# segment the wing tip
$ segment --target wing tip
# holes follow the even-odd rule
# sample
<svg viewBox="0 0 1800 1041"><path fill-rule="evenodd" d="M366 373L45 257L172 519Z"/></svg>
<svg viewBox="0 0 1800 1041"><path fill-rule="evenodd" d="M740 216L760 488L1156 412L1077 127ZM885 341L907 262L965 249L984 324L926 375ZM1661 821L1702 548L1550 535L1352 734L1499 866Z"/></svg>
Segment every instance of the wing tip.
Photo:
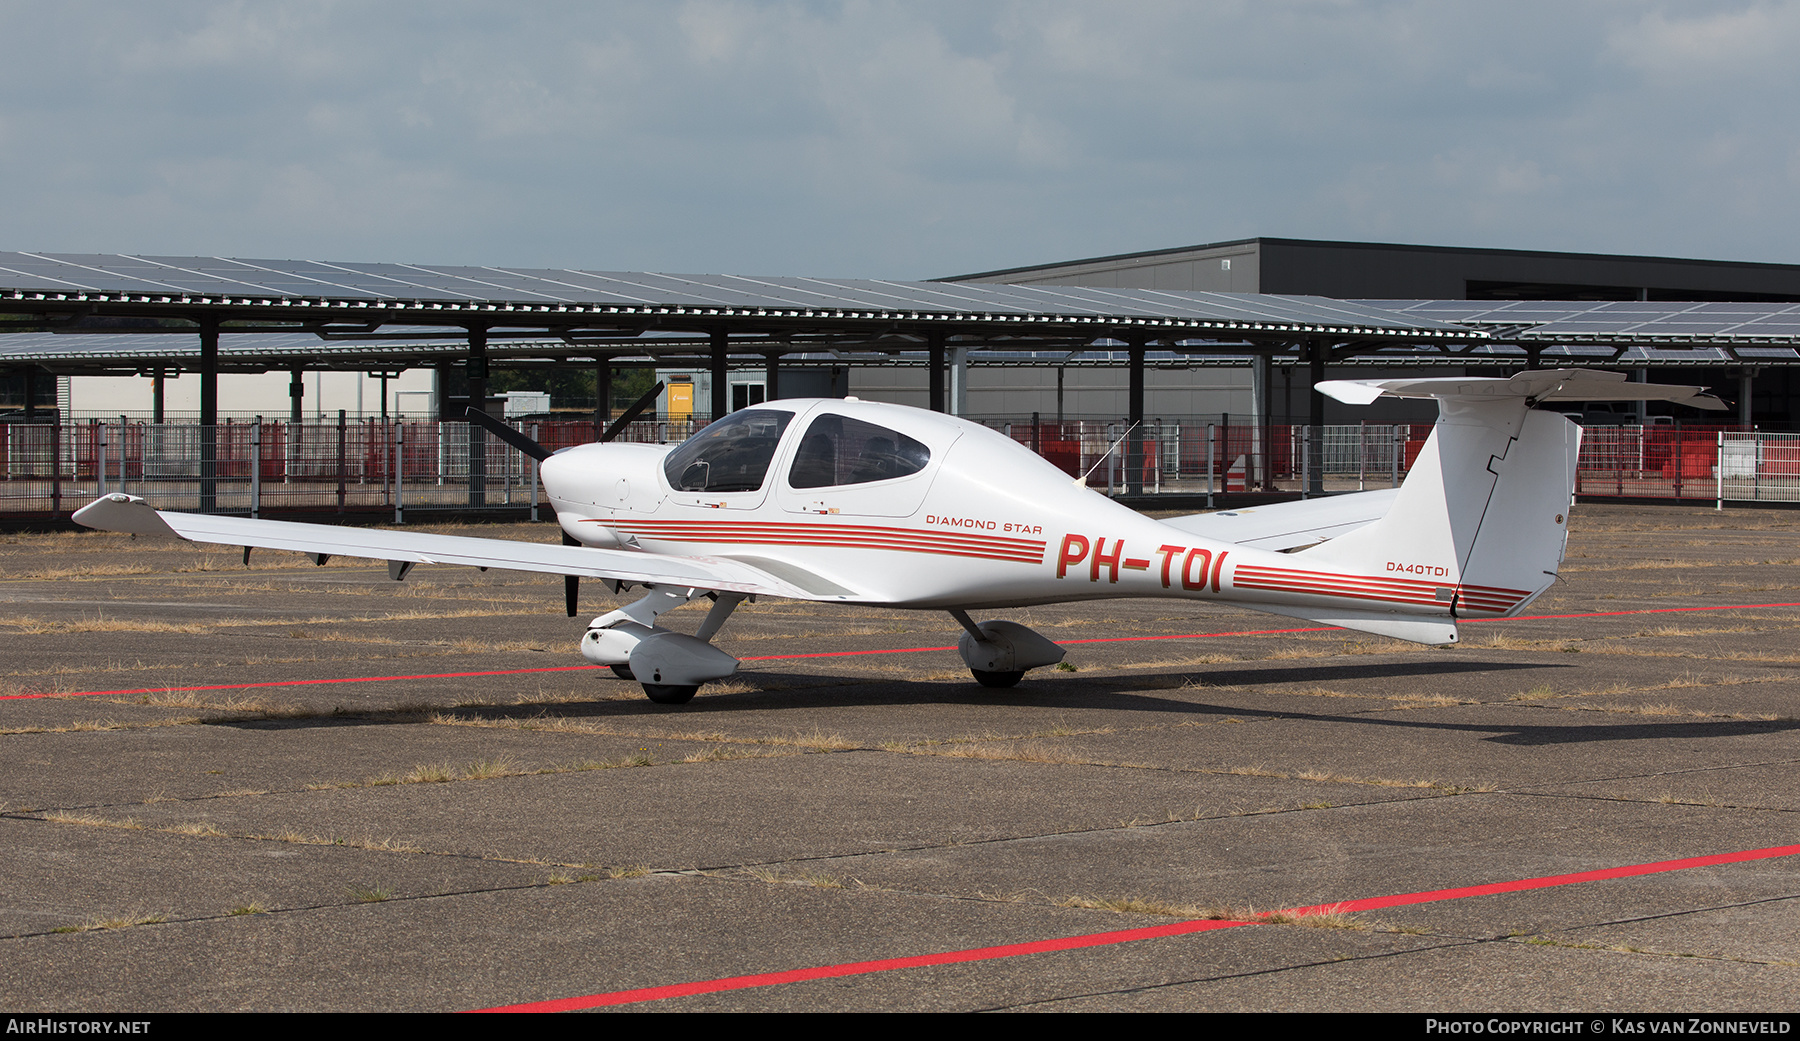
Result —
<svg viewBox="0 0 1800 1041"><path fill-rule="evenodd" d="M122 493L113 493L97 499L73 513L70 518L77 523L96 530L164 537L179 537L162 516L143 498Z"/></svg>

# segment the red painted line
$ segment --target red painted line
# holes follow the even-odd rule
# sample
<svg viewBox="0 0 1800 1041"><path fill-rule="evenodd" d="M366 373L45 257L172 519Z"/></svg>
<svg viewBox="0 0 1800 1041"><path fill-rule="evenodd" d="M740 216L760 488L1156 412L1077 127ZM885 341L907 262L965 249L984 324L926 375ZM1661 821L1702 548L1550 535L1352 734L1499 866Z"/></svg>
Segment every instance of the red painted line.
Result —
<svg viewBox="0 0 1800 1041"><path fill-rule="evenodd" d="M173 687L0 695L0 701L58 697L113 696L246 689L325 684L482 677L593 670L601 666L584 665L508 670L294 680ZM1681 607L1527 616L1504 619L1457 619L1461 623L1546 620L1705 611L1721 611L1800 607L1800 602ZM1331 631L1339 627L1319 627L1079 639L1059 641L1062 646L1124 642L1180 640L1293 634ZM954 646L892 648L743 657L740 661L776 661L871 655L954 651Z"/></svg>
<svg viewBox="0 0 1800 1041"><path fill-rule="evenodd" d="M603 994L472 1010L476 1012L545 1012L570 1011L695 995L897 970L996 959L1106 945L1241 926L1249 923L1219 920L1200 920L1143 928L908 957L857 962L613 992Z"/></svg>
<svg viewBox="0 0 1800 1041"><path fill-rule="evenodd" d="M571 1011L823 979L870 974L900 969L993 960L1031 954L1105 946L1254 924L1228 920L1195 920L1167 925L900 958L874 960L733 977L472 1010L476 1012L546 1012ZM1587 882L1631 877L1800 854L1800 845L1790 845L1463 887L1371 898L1288 910L1288 914L1346 913L1556 887Z"/></svg>
<svg viewBox="0 0 1800 1041"><path fill-rule="evenodd" d="M1800 854L1800 845L1784 846L1694 857L1537 878L1366 899L1291 910L1295 914L1318 913L1334 910L1346 913L1545 888L1588 882L1632 877L1704 867L1791 856Z"/></svg>
<svg viewBox="0 0 1800 1041"><path fill-rule="evenodd" d="M900 653L912 653L932 651L956 651L956 646L939 647L892 648L832 652L818 652L784 655L744 657L739 661L773 661Z"/></svg>
<svg viewBox="0 0 1800 1041"><path fill-rule="evenodd" d="M1669 613L1703 611L1718 611L1800 607L1800 602L1793 603L1775 603L1663 608L1529 616L1520 616L1510 619L1482 619L1478 621L1519 621L1618 616L1657 613Z"/></svg>
<svg viewBox="0 0 1800 1041"><path fill-rule="evenodd" d="M1339 627L1331 626L1320 627L1186 634L1099 638L1059 641L1059 645L1077 645L1099 643L1154 641L1177 639L1197 639L1239 636L1251 636L1274 635L1330 631Z"/></svg>

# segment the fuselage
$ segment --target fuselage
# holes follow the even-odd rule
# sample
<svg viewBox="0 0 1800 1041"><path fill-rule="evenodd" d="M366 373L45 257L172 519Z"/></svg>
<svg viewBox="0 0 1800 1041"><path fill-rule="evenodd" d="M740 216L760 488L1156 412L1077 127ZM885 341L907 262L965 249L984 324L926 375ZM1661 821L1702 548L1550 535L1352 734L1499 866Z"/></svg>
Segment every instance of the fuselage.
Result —
<svg viewBox="0 0 1800 1041"><path fill-rule="evenodd" d="M632 444L589 445L560 452L543 464L543 479L563 529L585 545L737 560L768 571L822 599L920 609L1001 607L1116 597L1163 597L1223 601L1275 609L1326 605L1448 618L1451 608L1431 578L1388 573L1311 572L1301 555L1275 553L1204 539L1155 521L1089 490L1011 438L965 420L897 405L833 399L796 399L743 410L707 429L723 431L705 445L705 432L678 449Z"/></svg>

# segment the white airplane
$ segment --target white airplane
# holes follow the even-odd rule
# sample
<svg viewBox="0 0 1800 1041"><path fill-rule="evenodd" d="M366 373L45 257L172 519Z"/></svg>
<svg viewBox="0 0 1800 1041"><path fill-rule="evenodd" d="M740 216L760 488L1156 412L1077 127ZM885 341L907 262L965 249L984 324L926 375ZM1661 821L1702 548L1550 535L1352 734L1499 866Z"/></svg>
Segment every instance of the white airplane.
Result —
<svg viewBox="0 0 1800 1041"><path fill-rule="evenodd" d="M1558 369L1498 378L1439 378L1325 382L1317 389L1342 401L1364 405L1382 396L1438 399L1441 416L1401 488L1155 521L1090 490L1013 440L977 424L937 413L852 399L781 399L727 415L677 447L602 442L540 455L542 480L566 539L557 545L157 511L139 497L109 494L75 513L76 522L98 529L303 552L319 563L338 555L386 560L396 581L421 562L565 575L571 617L579 577L600 578L614 592L641 585L643 598L592 620L579 646L586 659L642 684L651 701L680 705L704 683L733 675L740 662L710 643L740 601L756 596L949 612L963 627L959 655L983 686L1010 687L1028 670L1060 662L1064 650L1023 625L1003 620L975 621L971 613L1038 604L1122 597L1163 597L1223 603L1431 645L1454 643L1459 619L1513 616L1552 584L1563 556L1581 429L1541 402L1667 399L1720 410L1725 405L1697 388L1632 384L1620 373ZM662 613L705 596L713 604L693 636L658 625Z"/></svg>

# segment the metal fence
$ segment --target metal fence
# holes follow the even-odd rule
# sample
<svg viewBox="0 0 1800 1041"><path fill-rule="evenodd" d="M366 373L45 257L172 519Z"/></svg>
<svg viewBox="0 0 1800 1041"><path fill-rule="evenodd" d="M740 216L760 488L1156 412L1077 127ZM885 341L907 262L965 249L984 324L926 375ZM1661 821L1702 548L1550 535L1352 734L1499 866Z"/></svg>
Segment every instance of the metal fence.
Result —
<svg viewBox="0 0 1800 1041"><path fill-rule="evenodd" d="M0 515L17 520L62 517L99 495L118 490L144 496L160 507L256 515L287 512L412 511L533 506L544 501L531 460L492 437L479 457L471 458L466 423L339 418L335 420L226 422L216 427L128 421L0 425ZM1394 486L1403 480L1432 428L1429 424L1361 424L1312 427L1231 423L1227 417L1153 421L1128 431L1125 422L1089 419L1054 422L988 417L981 420L1098 490L1196 494L1343 492ZM1575 488L1581 496L1800 502L1800 434L1747 433L1732 428L1668 426L1587 428ZM591 420L515 422L520 431L553 449L594 440ZM620 440L664 443L684 440L705 423L698 417L679 421L638 421L621 433Z"/></svg>
<svg viewBox="0 0 1800 1041"><path fill-rule="evenodd" d="M1431 424L1366 424L1325 426L1315 440L1308 425L1255 425L1199 420L1147 422L1128 434L1125 422L1096 420L1049 421L989 419L983 422L1031 448L1075 478L1086 474L1087 485L1112 491L1139 486L1149 493L1338 492L1397 486L1430 433Z"/></svg>
<svg viewBox="0 0 1800 1041"><path fill-rule="evenodd" d="M1671 425L1589 427L1584 430L1576 483L1576 494L1585 497L1629 497L1667 499L1716 499L1721 437L1749 436L1733 425Z"/></svg>
<svg viewBox="0 0 1800 1041"><path fill-rule="evenodd" d="M486 438L480 455L471 456L468 424L458 422L352 419L229 423L216 426L95 421L66 424L0 424L0 515L22 520L62 517L98 496L119 491L142 496L165 508L253 515L286 512L401 510L530 506L542 501L534 462L495 438ZM513 425L551 449L593 441L592 421L546 421ZM617 440L647 442L682 441L703 423L699 421L641 421L628 425Z"/></svg>
<svg viewBox="0 0 1800 1041"><path fill-rule="evenodd" d="M1800 433L1720 432L1717 436L1717 465L1714 477L1714 496L1720 506L1727 501L1800 502Z"/></svg>

